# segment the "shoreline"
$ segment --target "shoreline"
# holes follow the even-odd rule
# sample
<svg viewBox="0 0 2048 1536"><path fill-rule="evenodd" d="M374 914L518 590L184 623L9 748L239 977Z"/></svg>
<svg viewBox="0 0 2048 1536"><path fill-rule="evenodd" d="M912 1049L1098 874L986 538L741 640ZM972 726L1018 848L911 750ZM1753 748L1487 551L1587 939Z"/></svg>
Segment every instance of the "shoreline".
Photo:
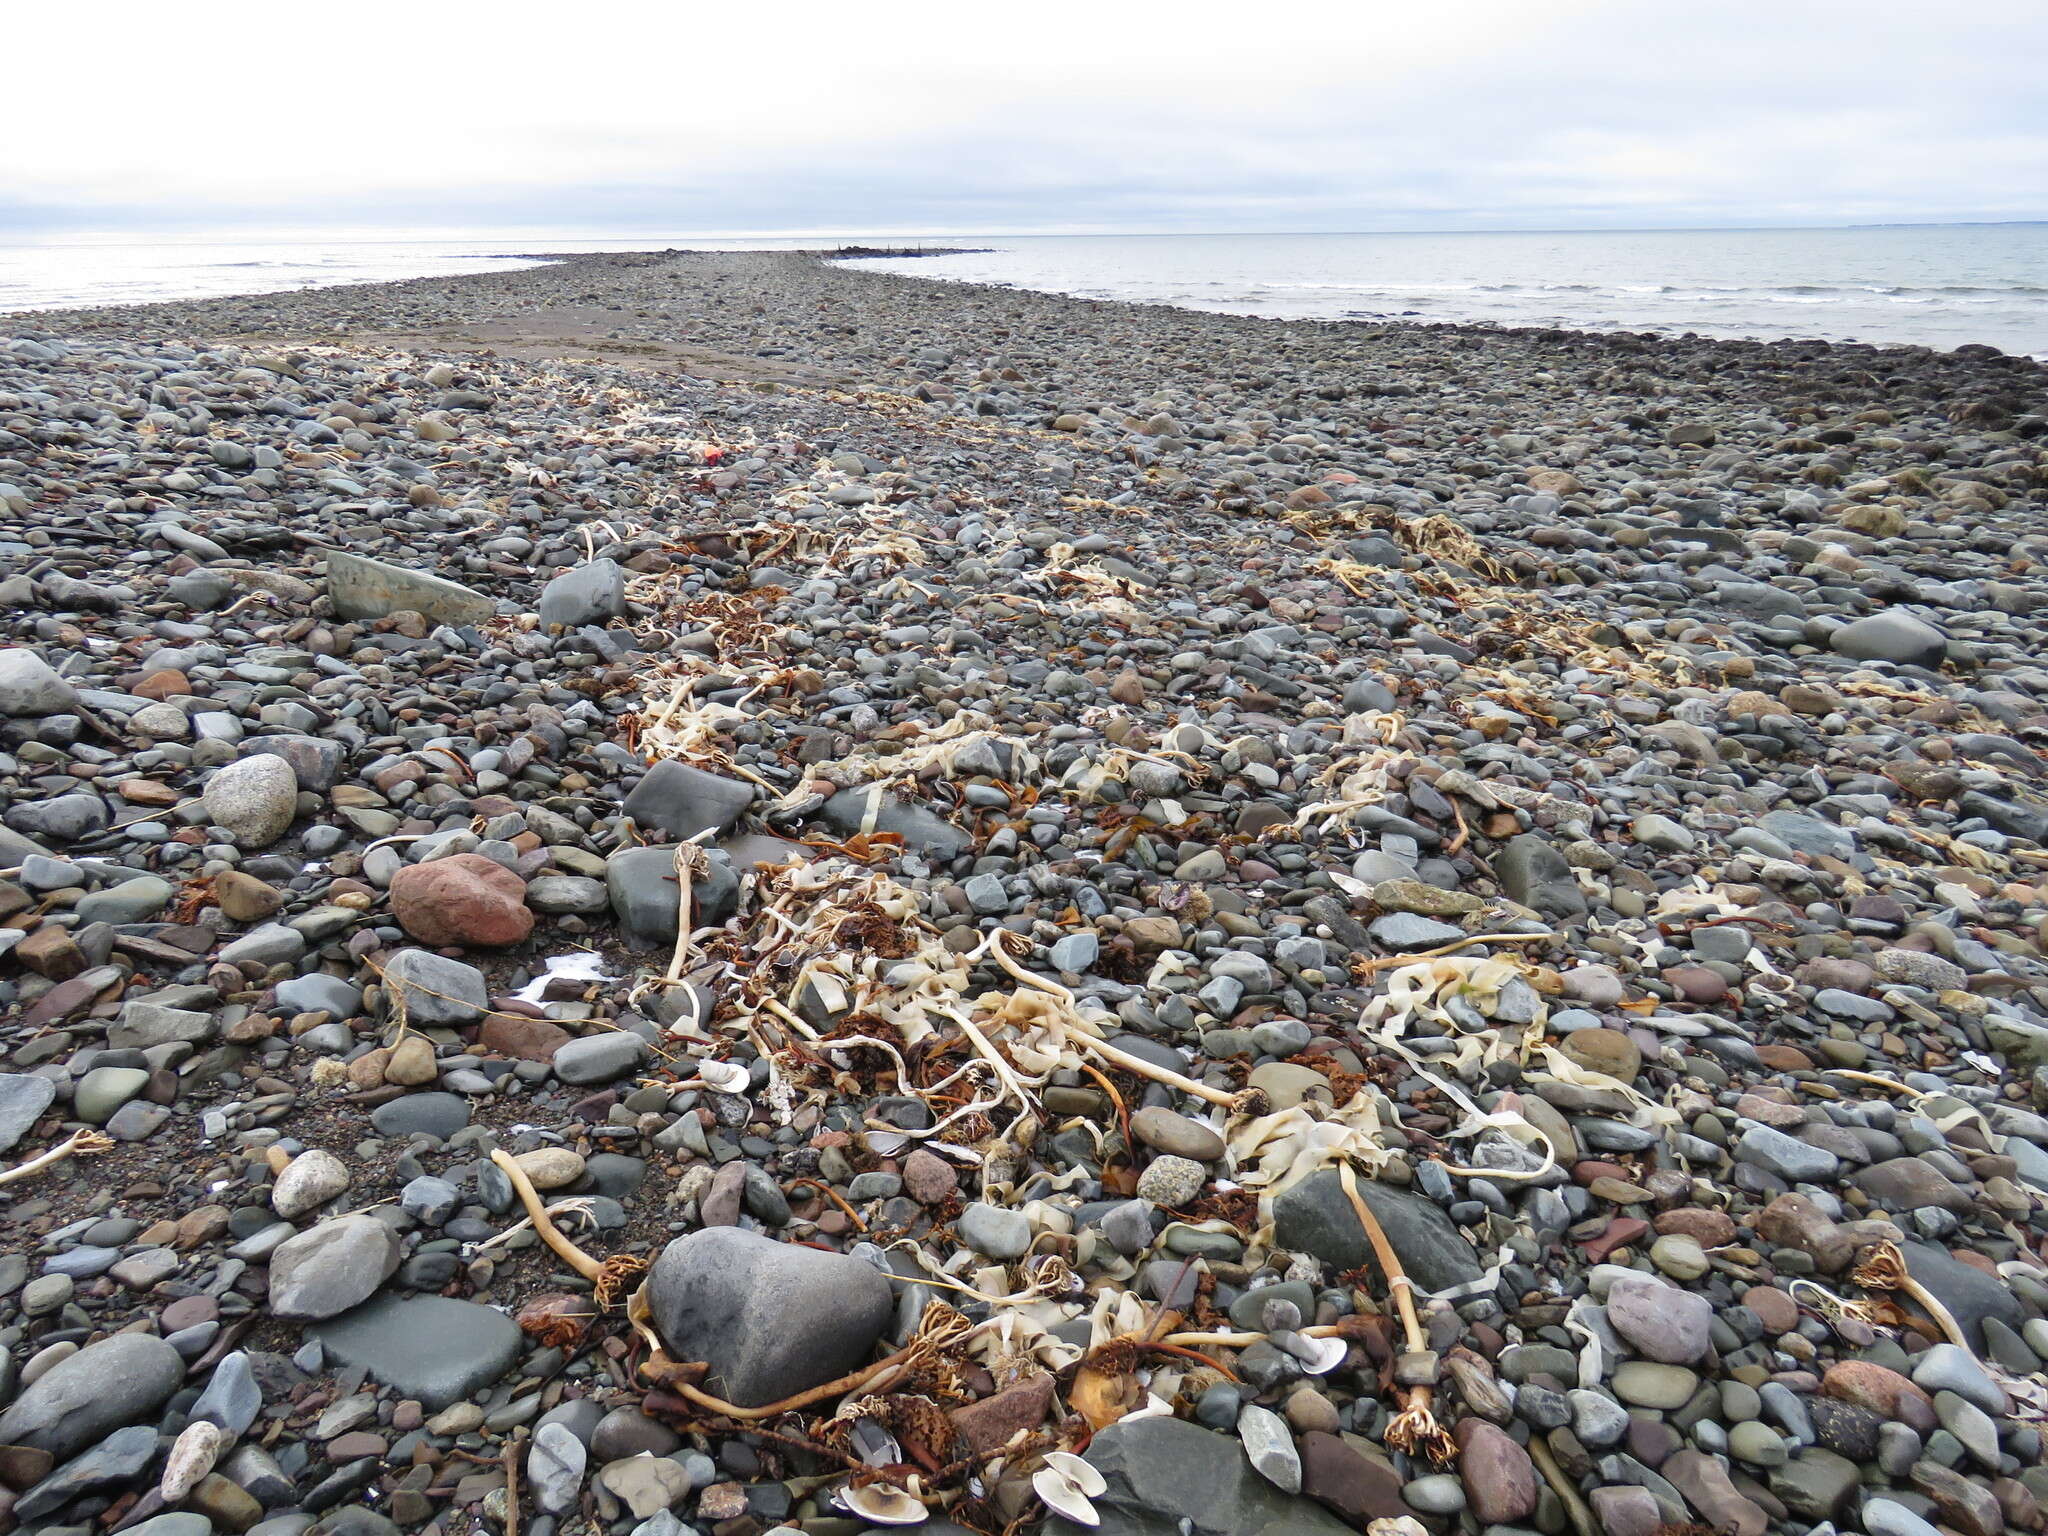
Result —
<svg viewBox="0 0 2048 1536"><path fill-rule="evenodd" d="M0 1199L0 1234L10 1351L46 1374L0 1410L13 1501L31 1530L159 1497L155 1425L186 1378L258 1437L169 1505L232 1529L347 1506L346 1536L539 1517L627 1532L841 1520L850 1445L981 1534L1043 1522L1044 1451L1086 1447L1105 1529L1351 1533L1377 1519L1563 1530L1577 1499L1632 1536L1668 1523L1914 1536L2048 1498L2048 1458L2011 1378L2048 1388L2048 430L2041 364L1996 354L1403 323L1268 320L904 276L782 253L646 253L452 277L13 317L0 336L0 1152L12 1163L93 1135ZM650 1263L651 1336L588 1303L606 1257ZM1419 1294L1409 1329L1344 1187L1343 1165ZM544 1190L585 1264L537 1240L497 1151ZM1452 1431L1463 1454L1437 1465L1394 1416L1398 1397ZM866 1418L853 1439L832 1395L762 1422L735 1415L835 1382ZM120 1434L148 1451L76 1486L62 1467ZM47 1405L82 1376L102 1409L86 1424ZM917 1341L916 1376L847 1383ZM1810 1281L1889 1320L1801 1307ZM650 1337L695 1372L637 1373ZM1174 1350L1126 1343L1170 1311Z"/></svg>
<svg viewBox="0 0 2048 1536"><path fill-rule="evenodd" d="M1820 336L1720 337L1674 327L1597 329L1486 319L1434 319L1408 315L1322 317L1259 315L1164 301L1088 297L1056 289L962 279L937 280L988 294L1021 293L1083 305L1110 304L1270 324L1414 328L1539 337L1566 334L1597 339L1613 337L1679 343L1704 341L1751 347L1802 347L1816 345L1871 352L1926 352L1944 356L2001 349L1979 341L1940 346L1919 342L1842 340ZM762 250L688 250L652 247L637 251L573 252L507 252L475 257L480 260L518 260L557 265L620 259L662 260L692 256L811 260L821 264L856 263L881 257L914 258L984 254L982 247L932 249L844 247ZM146 300L124 305L79 305L61 309L0 312L0 322L24 327L37 316L67 316L232 303L235 299L287 298L334 293L358 293L428 283L457 282L498 273L459 273L195 299ZM2048 354L2004 353L2046 367ZM855 267L873 275L921 280L916 273L880 272Z"/></svg>

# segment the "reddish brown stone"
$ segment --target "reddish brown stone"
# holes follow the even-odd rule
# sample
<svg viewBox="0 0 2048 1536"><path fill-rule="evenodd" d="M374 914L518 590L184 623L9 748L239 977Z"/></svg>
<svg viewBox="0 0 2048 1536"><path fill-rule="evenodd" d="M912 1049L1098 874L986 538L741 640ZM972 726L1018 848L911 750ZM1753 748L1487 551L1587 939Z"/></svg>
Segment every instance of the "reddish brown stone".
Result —
<svg viewBox="0 0 2048 1536"><path fill-rule="evenodd" d="M1797 1326L1799 1315L1796 1303L1785 1292L1769 1286L1751 1286L1742 1293L1741 1300L1761 1321L1767 1333L1775 1335L1788 1332Z"/></svg>
<svg viewBox="0 0 2048 1536"><path fill-rule="evenodd" d="M1617 1249L1637 1241L1650 1231L1648 1223L1636 1217L1617 1217L1602 1234L1580 1245L1589 1263L1602 1263Z"/></svg>
<svg viewBox="0 0 2048 1536"><path fill-rule="evenodd" d="M1923 1422L1930 1426L1935 1422L1932 1400L1923 1390L1902 1374L1867 1361L1842 1361L1828 1368L1821 1381L1820 1394L1857 1404L1886 1416L1915 1424Z"/></svg>
<svg viewBox="0 0 2048 1536"><path fill-rule="evenodd" d="M1658 1235L1688 1235L1707 1249L1733 1243L1739 1230L1732 1218L1722 1211L1699 1207L1684 1207L1660 1212L1654 1220L1653 1227Z"/></svg>
<svg viewBox="0 0 2048 1536"><path fill-rule="evenodd" d="M1301 1435L1299 1444L1303 1473L1302 1491L1362 1530L1373 1519L1400 1517L1411 1513L1401 1497L1403 1479L1387 1464L1369 1458L1339 1437L1316 1430Z"/></svg>
<svg viewBox="0 0 2048 1536"><path fill-rule="evenodd" d="M1536 1475L1529 1453L1498 1426L1478 1417L1461 1419L1453 1432L1460 1448L1458 1463L1470 1510L1483 1525L1512 1525L1533 1513L1538 1499Z"/></svg>
<svg viewBox="0 0 2048 1536"><path fill-rule="evenodd" d="M1030 1431L1040 1426L1051 1403L1054 1389L1053 1377L1038 1373L982 1400L951 1411L950 1417L955 1428L976 1454L986 1455L995 1452L1021 1431Z"/></svg>
<svg viewBox="0 0 2048 1536"><path fill-rule="evenodd" d="M959 1181L955 1169L937 1154L919 1147L906 1158L902 1170L903 1185L912 1198L925 1205L937 1205L956 1192Z"/></svg>
<svg viewBox="0 0 2048 1536"><path fill-rule="evenodd" d="M491 1053L516 1059L543 1063L551 1062L557 1050L573 1037L560 1027L544 1020L515 1017L494 1013L485 1020L479 1031L478 1042Z"/></svg>
<svg viewBox="0 0 2048 1536"><path fill-rule="evenodd" d="M390 882L391 906L403 929L415 939L432 947L503 946L522 942L530 932L535 918L525 904L525 883L517 874L478 854L461 854L399 869Z"/></svg>
<svg viewBox="0 0 2048 1536"><path fill-rule="evenodd" d="M1813 1058L1798 1048L1780 1044L1765 1044L1756 1047L1757 1056L1770 1070L1796 1072L1813 1070L1815 1066Z"/></svg>
<svg viewBox="0 0 2048 1536"><path fill-rule="evenodd" d="M78 975L87 969L87 961L68 929L47 923L22 939L14 948L14 957L35 972L52 980L61 981Z"/></svg>

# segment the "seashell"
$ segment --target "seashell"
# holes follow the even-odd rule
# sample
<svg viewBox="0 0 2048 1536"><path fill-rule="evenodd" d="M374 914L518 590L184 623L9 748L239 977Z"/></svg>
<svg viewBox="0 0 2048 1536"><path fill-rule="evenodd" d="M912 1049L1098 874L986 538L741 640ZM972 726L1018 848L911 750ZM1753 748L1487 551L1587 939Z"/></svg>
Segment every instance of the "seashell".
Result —
<svg viewBox="0 0 2048 1536"><path fill-rule="evenodd" d="M1340 1337L1326 1337L1307 1340L1313 1347L1313 1358L1303 1361L1303 1368L1307 1373L1318 1376L1326 1374L1340 1365L1348 1354L1348 1343Z"/></svg>
<svg viewBox="0 0 2048 1536"><path fill-rule="evenodd" d="M888 1484L877 1483L864 1486L843 1488L836 1496L839 1503L852 1513L873 1525L907 1526L922 1523L928 1518L929 1511L923 1503L903 1490Z"/></svg>
<svg viewBox="0 0 2048 1536"><path fill-rule="evenodd" d="M1089 1526L1098 1526L1101 1517L1089 1501L1107 1490L1107 1482L1098 1471L1079 1457L1066 1452L1048 1452L1045 1458L1045 1465L1032 1476L1032 1488L1047 1506L1070 1521Z"/></svg>
<svg viewBox="0 0 2048 1536"><path fill-rule="evenodd" d="M750 1071L746 1066L731 1062L708 1060L698 1063L697 1077L715 1091L731 1095L742 1093L748 1086Z"/></svg>

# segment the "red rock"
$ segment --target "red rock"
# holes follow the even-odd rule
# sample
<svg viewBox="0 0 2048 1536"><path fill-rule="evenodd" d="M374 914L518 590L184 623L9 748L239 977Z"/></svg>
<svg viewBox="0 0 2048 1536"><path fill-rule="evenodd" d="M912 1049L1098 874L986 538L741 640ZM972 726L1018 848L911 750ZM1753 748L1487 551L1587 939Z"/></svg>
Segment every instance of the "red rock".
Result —
<svg viewBox="0 0 2048 1536"><path fill-rule="evenodd" d="M943 1159L923 1147L911 1153L905 1160L902 1171L904 1187L913 1199L926 1206L938 1204L956 1192L958 1185L957 1172Z"/></svg>
<svg viewBox="0 0 2048 1536"><path fill-rule="evenodd" d="M1932 1425L1935 1421L1932 1400L1923 1390L1902 1374L1867 1361L1842 1361L1828 1368L1821 1381L1820 1394L1860 1405L1890 1418Z"/></svg>
<svg viewBox="0 0 2048 1536"><path fill-rule="evenodd" d="M1735 1221L1724 1212L1701 1207L1685 1207L1661 1212L1654 1218L1653 1227L1658 1235L1687 1235L1707 1248L1725 1245L1735 1241L1738 1231Z"/></svg>
<svg viewBox="0 0 2048 1536"><path fill-rule="evenodd" d="M1815 1060L1801 1049L1776 1043L1756 1046L1757 1057L1771 1070L1796 1072L1814 1070Z"/></svg>
<svg viewBox="0 0 2048 1536"><path fill-rule="evenodd" d="M1775 1247L1789 1248L1808 1254L1823 1273L1834 1273L1847 1265L1857 1245L1851 1235L1806 1197L1789 1193L1776 1198L1756 1217L1756 1229L1762 1239Z"/></svg>
<svg viewBox="0 0 2048 1536"><path fill-rule="evenodd" d="M193 691L186 674L174 669L162 669L148 675L134 685L130 691L135 696L159 702L173 696L190 695Z"/></svg>
<svg viewBox="0 0 2048 1536"><path fill-rule="evenodd" d="M1303 1492L1362 1530L1371 1520L1412 1514L1400 1495L1404 1480L1388 1464L1370 1459L1337 1436L1313 1430L1301 1436L1298 1443L1303 1469Z"/></svg>
<svg viewBox="0 0 2048 1536"><path fill-rule="evenodd" d="M478 1035L479 1043L494 1054L534 1062L551 1062L557 1050L573 1037L566 1031L547 1021L493 1013L483 1022Z"/></svg>
<svg viewBox="0 0 2048 1536"><path fill-rule="evenodd" d="M88 968L87 958L77 945L68 929L52 924L45 924L23 938L14 948L14 957L33 971L53 981L62 981L81 974Z"/></svg>
<svg viewBox="0 0 2048 1536"><path fill-rule="evenodd" d="M1661 978L1676 990L1684 1001L1697 1005L1713 1004L1725 998L1729 990L1728 982L1715 971L1703 966L1681 966L1664 970Z"/></svg>
<svg viewBox="0 0 2048 1536"><path fill-rule="evenodd" d="M1482 1525L1508 1525L1522 1520L1534 1512L1537 1500L1536 1474L1529 1454L1501 1428L1481 1418L1460 1419L1453 1433L1460 1447L1459 1468L1470 1510Z"/></svg>
<svg viewBox="0 0 2048 1536"><path fill-rule="evenodd" d="M1050 1375L1039 1373L1018 1382L992 1396L950 1411L953 1426L978 1455L996 1451L1020 1431L1035 1430L1043 1421L1052 1399L1055 1383Z"/></svg>
<svg viewBox="0 0 2048 1536"><path fill-rule="evenodd" d="M431 947L503 946L522 942L530 932L535 918L525 904L525 884L515 873L478 854L461 854L399 869L389 883L393 912L408 935Z"/></svg>
<svg viewBox="0 0 2048 1536"><path fill-rule="evenodd" d="M1581 1244L1588 1262L1597 1264L1605 1261L1617 1249L1637 1241L1649 1231L1648 1223L1636 1217L1619 1217L1612 1221L1601 1235Z"/></svg>
<svg viewBox="0 0 2048 1536"><path fill-rule="evenodd" d="M1769 1286L1751 1286L1742 1293L1741 1300L1761 1321L1767 1333L1775 1335L1788 1332L1797 1326L1799 1315L1796 1303L1785 1292Z"/></svg>

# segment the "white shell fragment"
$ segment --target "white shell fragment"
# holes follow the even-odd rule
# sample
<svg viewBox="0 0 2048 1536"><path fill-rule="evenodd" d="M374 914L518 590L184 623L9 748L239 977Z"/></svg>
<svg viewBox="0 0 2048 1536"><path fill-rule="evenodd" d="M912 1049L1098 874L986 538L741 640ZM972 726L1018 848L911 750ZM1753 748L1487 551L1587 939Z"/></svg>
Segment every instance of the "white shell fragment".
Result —
<svg viewBox="0 0 2048 1536"><path fill-rule="evenodd" d="M715 1091L731 1095L742 1093L748 1085L750 1073L746 1066L726 1061L706 1060L698 1064L697 1075L700 1080Z"/></svg>
<svg viewBox="0 0 2048 1536"><path fill-rule="evenodd" d="M930 1513L923 1503L906 1492L887 1484L877 1484L842 1489L837 1496L838 1502L850 1512L874 1525L908 1526L924 1522Z"/></svg>
<svg viewBox="0 0 2048 1536"><path fill-rule="evenodd" d="M1100 1516L1089 1501L1106 1491L1107 1484L1100 1472L1079 1457L1066 1452L1048 1452L1044 1465L1032 1478L1033 1489L1048 1507L1075 1523L1091 1526L1100 1524Z"/></svg>

